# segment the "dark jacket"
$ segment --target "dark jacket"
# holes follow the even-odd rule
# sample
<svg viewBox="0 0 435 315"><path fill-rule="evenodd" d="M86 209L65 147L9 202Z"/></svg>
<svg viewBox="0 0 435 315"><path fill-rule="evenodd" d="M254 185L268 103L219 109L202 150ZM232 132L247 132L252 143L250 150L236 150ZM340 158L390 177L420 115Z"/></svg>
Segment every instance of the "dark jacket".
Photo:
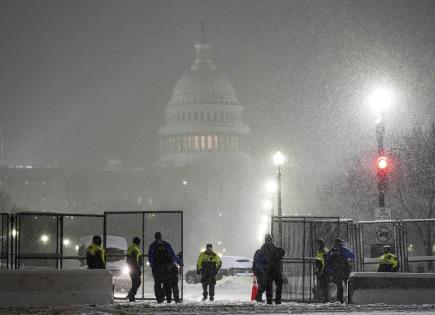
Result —
<svg viewBox="0 0 435 315"><path fill-rule="evenodd" d="M333 275L331 276L335 277L333 278L347 280L351 271L351 261L354 261L355 257L355 254L343 246L341 245L336 245L326 254L326 261L325 272L329 275Z"/></svg>
<svg viewBox="0 0 435 315"><path fill-rule="evenodd" d="M254 257L252 269L254 273L257 277L262 275L265 272L267 264L267 258L264 251L261 249L259 249L255 252Z"/></svg>
<svg viewBox="0 0 435 315"><path fill-rule="evenodd" d="M255 274L259 276L264 274L269 275L271 274L282 273L282 266L281 261L285 254L285 251L281 248L277 247L273 244L265 244L258 250L257 250L254 256L253 270Z"/></svg>
<svg viewBox="0 0 435 315"><path fill-rule="evenodd" d="M150 246L148 252L148 258L150 266L153 271L160 269L168 269L170 265L174 262L178 264L178 265L182 265L182 261L174 252L171 246L168 242L161 240L155 240Z"/></svg>

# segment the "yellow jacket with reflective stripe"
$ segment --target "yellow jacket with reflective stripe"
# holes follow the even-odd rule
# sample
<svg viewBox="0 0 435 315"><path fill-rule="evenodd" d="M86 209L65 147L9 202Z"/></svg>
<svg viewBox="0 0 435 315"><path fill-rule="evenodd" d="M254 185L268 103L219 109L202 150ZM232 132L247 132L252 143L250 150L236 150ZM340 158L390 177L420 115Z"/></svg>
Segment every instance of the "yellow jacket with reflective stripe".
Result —
<svg viewBox="0 0 435 315"><path fill-rule="evenodd" d="M205 262L213 262L217 270L221 267L222 263L220 258L216 253L212 252L209 254L205 251L199 255L197 263L197 270L200 272Z"/></svg>
<svg viewBox="0 0 435 315"><path fill-rule="evenodd" d="M387 253L379 257L379 265L390 265L393 272L398 266L398 261L397 256L391 253Z"/></svg>
<svg viewBox="0 0 435 315"><path fill-rule="evenodd" d="M138 266L141 265L141 251L139 247L139 246L134 243L131 243L127 250L127 262L129 263L136 263ZM134 262L133 259L136 258L136 261Z"/></svg>
<svg viewBox="0 0 435 315"><path fill-rule="evenodd" d="M325 260L328 250L329 249L325 248L322 250L316 250L315 255L316 262L317 267L318 265L317 270L320 274L321 273L323 272L325 265Z"/></svg>
<svg viewBox="0 0 435 315"><path fill-rule="evenodd" d="M92 268L98 267L96 268L99 268L104 267L105 263L105 252L104 248L94 243L93 243L87 247L87 257L88 255L92 257L92 262L88 261L88 265L91 264L98 264L98 257L99 255L102 261L103 265L104 266L88 266Z"/></svg>

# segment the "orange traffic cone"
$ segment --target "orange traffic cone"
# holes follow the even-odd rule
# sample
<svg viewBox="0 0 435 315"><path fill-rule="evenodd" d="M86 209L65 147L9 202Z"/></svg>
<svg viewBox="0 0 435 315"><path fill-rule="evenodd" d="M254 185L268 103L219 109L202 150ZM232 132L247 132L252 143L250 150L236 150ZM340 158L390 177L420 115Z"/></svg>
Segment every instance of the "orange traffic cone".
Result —
<svg viewBox="0 0 435 315"><path fill-rule="evenodd" d="M257 281L256 276L253 276L253 281L251 293L251 301L254 301L256 298L258 290Z"/></svg>

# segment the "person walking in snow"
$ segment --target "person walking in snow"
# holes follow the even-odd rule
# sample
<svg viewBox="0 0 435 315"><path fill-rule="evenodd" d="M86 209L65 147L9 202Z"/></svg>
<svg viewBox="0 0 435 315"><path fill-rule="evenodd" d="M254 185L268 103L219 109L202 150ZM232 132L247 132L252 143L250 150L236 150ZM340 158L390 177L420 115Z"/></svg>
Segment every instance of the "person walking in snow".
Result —
<svg viewBox="0 0 435 315"><path fill-rule="evenodd" d="M317 240L317 247L315 252L315 256L316 270L315 272L317 280L317 289L316 294L318 298L323 300L324 303L328 301L328 279L325 270L325 261L328 250L325 246L325 241L321 238Z"/></svg>
<svg viewBox="0 0 435 315"><path fill-rule="evenodd" d="M276 290L275 295L275 304L281 304L281 297L283 280L282 275L282 265L281 261L285 254L285 251L281 248L277 247L273 244L273 240L271 234L266 234L264 245L258 250L256 252L254 256L254 262L253 266L254 272L262 280L259 280L260 287L257 293L256 301L261 302L261 298L264 291L266 291L266 296L267 304L272 304L273 296L273 283L275 283Z"/></svg>
<svg viewBox="0 0 435 315"><path fill-rule="evenodd" d="M137 291L141 284L141 274L142 258L142 254L139 246L141 241L139 237L134 237L132 241L127 250L127 264L129 268L129 273L131 280L132 285L127 297L129 301L134 302Z"/></svg>
<svg viewBox="0 0 435 315"><path fill-rule="evenodd" d="M206 250L199 255L197 263L197 273L201 275L201 281L203 289L203 301L206 301L208 294L210 301L214 301L216 278L216 276L222 264L220 257L216 253L212 251L212 244L206 244Z"/></svg>
<svg viewBox="0 0 435 315"><path fill-rule="evenodd" d="M337 285L337 300L344 304L344 299L343 295L344 291L343 282L347 287L347 283L351 270L351 263L355 258L355 254L348 249L344 247L344 241L338 237L335 241L334 246L326 255L326 262L325 271L327 275L331 277L333 282Z"/></svg>
<svg viewBox="0 0 435 315"><path fill-rule="evenodd" d="M179 297L179 287L178 289L179 273L180 273L179 268L180 266L178 265L174 262L173 261L169 268L169 272L168 275L169 279L168 281L170 294L172 293L173 298L175 302L176 303L180 303L181 301ZM181 252L177 255L181 262L182 260L182 254ZM167 300L171 301L171 296L170 296L166 298L168 299Z"/></svg>
<svg viewBox="0 0 435 315"><path fill-rule="evenodd" d="M154 291L157 303L162 303L166 297L167 302L170 303L171 301L170 274L170 269L174 262L180 266L183 266L181 259L175 255L174 251L169 243L163 240L160 232L155 232L155 241L149 246L148 257L154 280Z"/></svg>

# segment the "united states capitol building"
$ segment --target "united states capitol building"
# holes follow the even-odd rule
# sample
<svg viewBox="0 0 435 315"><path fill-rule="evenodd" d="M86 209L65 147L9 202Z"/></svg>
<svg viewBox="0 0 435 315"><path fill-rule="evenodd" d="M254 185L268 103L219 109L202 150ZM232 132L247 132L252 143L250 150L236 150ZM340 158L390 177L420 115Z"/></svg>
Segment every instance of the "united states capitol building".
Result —
<svg viewBox="0 0 435 315"><path fill-rule="evenodd" d="M184 246L196 252L208 242L214 243L216 251L237 255L233 247L234 241L254 232L256 242L255 228L249 225L253 216L253 186L259 184L252 181L253 168L250 156L244 150L244 141L251 131L243 121L243 109L229 80L219 72L212 59L212 47L203 36L195 46L195 58L190 70L179 79L174 88L172 96L165 110L165 124L159 129L160 145L160 158L149 168L128 168L112 160L101 169L68 169L61 166L5 165L0 166L0 189L11 195L13 203L29 211L80 213L102 213L106 211L184 210Z"/></svg>

